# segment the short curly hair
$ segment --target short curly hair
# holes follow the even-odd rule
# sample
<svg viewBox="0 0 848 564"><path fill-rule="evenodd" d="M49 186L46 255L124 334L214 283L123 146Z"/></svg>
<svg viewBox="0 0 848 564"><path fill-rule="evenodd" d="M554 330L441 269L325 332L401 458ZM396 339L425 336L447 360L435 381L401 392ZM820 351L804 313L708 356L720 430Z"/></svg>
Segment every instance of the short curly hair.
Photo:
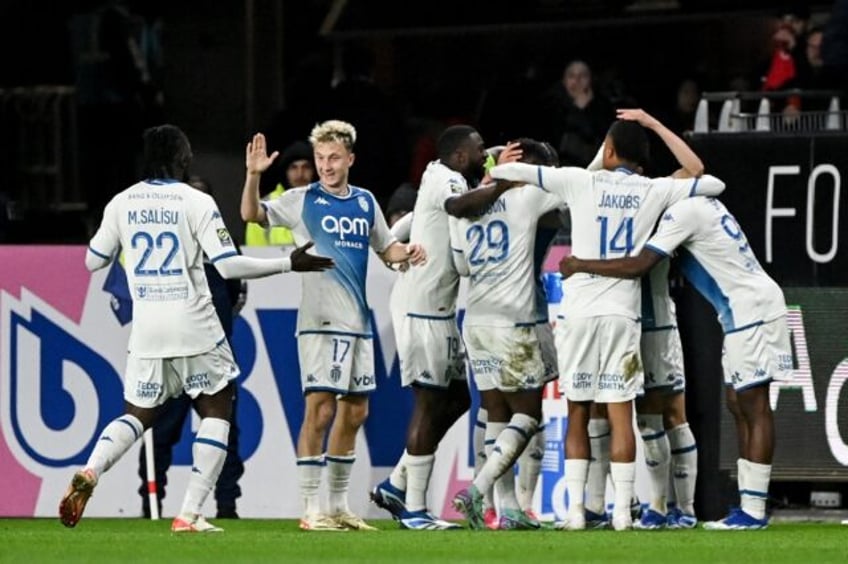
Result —
<svg viewBox="0 0 848 564"><path fill-rule="evenodd" d="M347 122L339 120L329 120L318 124L313 128L310 134L309 140L313 147L319 143L336 142L342 143L350 151L352 151L357 137L356 130L353 125Z"/></svg>

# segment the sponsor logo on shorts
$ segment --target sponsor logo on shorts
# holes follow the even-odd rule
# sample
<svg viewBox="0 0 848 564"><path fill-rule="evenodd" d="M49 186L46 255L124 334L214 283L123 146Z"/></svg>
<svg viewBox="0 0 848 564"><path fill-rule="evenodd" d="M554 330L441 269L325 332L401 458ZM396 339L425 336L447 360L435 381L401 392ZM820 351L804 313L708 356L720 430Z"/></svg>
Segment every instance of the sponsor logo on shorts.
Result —
<svg viewBox="0 0 848 564"><path fill-rule="evenodd" d="M373 386L375 383L375 379L374 375L364 375L360 376L354 376L353 379L355 385L360 387L364 387Z"/></svg>
<svg viewBox="0 0 848 564"><path fill-rule="evenodd" d="M135 396L140 399L154 399L159 397L163 386L159 383L153 382L138 382L136 387Z"/></svg>
<svg viewBox="0 0 848 564"><path fill-rule="evenodd" d="M592 385L592 374L588 372L575 372L572 377L572 389L577 390L586 389L590 389Z"/></svg>
<svg viewBox="0 0 848 564"><path fill-rule="evenodd" d="M306 378L307 383L317 383L317 379L314 375L315 374L308 374Z"/></svg>
<svg viewBox="0 0 848 564"><path fill-rule="evenodd" d="M419 378L425 380L432 380L432 376L430 372L426 370L424 370L419 374Z"/></svg>
<svg viewBox="0 0 848 564"><path fill-rule="evenodd" d="M184 386L186 390L205 389L211 386L211 381L207 372L198 373L189 375Z"/></svg>
<svg viewBox="0 0 848 564"><path fill-rule="evenodd" d="M623 374L615 373L601 373L599 379L598 390L602 391L604 390L621 391L625 391L625 377Z"/></svg>

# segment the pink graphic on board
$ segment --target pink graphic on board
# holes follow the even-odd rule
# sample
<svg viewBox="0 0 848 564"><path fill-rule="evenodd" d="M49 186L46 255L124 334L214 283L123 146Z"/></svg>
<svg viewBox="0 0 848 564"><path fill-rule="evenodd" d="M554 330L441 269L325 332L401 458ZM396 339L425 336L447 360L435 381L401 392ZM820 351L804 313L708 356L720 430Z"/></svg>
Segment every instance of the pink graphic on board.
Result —
<svg viewBox="0 0 848 564"><path fill-rule="evenodd" d="M453 461L445 499L441 512L441 518L449 520L460 520L465 518L453 506L452 501L454 496L462 489L467 488L471 485L471 480L464 480L459 478L459 461L460 455L456 454Z"/></svg>
<svg viewBox="0 0 848 564"><path fill-rule="evenodd" d="M80 321L91 276L84 264L86 248L82 246L0 246L0 264L4 265L0 278L0 289L19 298L24 287L76 323ZM42 480L27 471L15 459L4 436L0 433L0 473L6 483L16 485L4 492L2 516L34 516Z"/></svg>

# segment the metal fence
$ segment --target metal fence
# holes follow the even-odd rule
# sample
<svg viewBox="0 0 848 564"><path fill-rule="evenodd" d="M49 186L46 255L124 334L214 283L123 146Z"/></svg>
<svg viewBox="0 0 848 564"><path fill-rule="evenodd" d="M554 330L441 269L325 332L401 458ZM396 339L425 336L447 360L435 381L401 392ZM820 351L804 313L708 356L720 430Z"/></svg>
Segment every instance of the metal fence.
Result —
<svg viewBox="0 0 848 564"><path fill-rule="evenodd" d="M694 130L695 134L712 133L760 132L783 133L798 133L848 130L848 112L841 110L840 91L816 91L788 90L777 92L715 92L703 94L696 112ZM775 108L784 108L780 111L774 111ZM817 109L809 110L810 105Z"/></svg>

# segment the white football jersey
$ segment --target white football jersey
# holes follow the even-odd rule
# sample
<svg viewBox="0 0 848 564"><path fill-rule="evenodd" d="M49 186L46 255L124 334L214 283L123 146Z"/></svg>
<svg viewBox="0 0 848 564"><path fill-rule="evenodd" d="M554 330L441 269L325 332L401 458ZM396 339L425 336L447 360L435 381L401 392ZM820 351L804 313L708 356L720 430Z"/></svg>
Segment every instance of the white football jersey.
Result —
<svg viewBox="0 0 848 564"><path fill-rule="evenodd" d="M670 329L677 326L675 306L669 294L668 274L669 270L669 259L664 259L654 266L648 274L642 277L641 281L642 301L642 309L641 322L643 331Z"/></svg>
<svg viewBox="0 0 848 564"><path fill-rule="evenodd" d="M494 178L532 183L557 196L570 208L572 224L572 255L588 259L610 259L638 254L650 235L659 216L666 207L693 194L716 195L724 189L724 183L714 177L706 175L696 179L648 178L621 168L614 171L603 170L591 172L581 168L569 167L557 168L516 163L495 166L489 173ZM565 318L621 315L637 320L641 313L641 300L639 280L608 278L579 272L563 281L563 297L561 313Z"/></svg>
<svg viewBox="0 0 848 564"><path fill-rule="evenodd" d="M262 202L270 226L283 226L290 229L298 246L312 240L315 246L308 252L332 258L335 264L334 268L321 272L302 273L302 300L298 315L298 334L326 333L368 337L372 336L370 309L366 297L366 286L369 246L379 253L395 242L375 198L368 190L349 185L347 196L336 196L324 190L318 182L306 187L291 189L271 201Z"/></svg>
<svg viewBox="0 0 848 564"><path fill-rule="evenodd" d="M455 313L459 282L459 276L454 266L451 251L449 220L444 203L452 197L463 193L468 189L467 182L462 175L438 161L433 161L428 165L422 177L413 214L410 242L422 245L428 254L425 264L412 267L398 278L396 284L400 286L397 291L406 297L406 313L418 316L437 318L451 318Z"/></svg>
<svg viewBox="0 0 848 564"><path fill-rule="evenodd" d="M733 332L759 323L771 321L786 314L785 298L779 286L762 268L751 248L744 233L733 216L721 202L713 198L694 198L678 203L668 209L663 216L656 233L648 242L647 248L668 256L678 247L680 268L686 278L715 308L724 332Z"/></svg>
<svg viewBox="0 0 848 564"><path fill-rule="evenodd" d="M119 193L105 207L103 219L89 246L91 253L106 259L115 257L122 249L129 287L133 301L133 319L128 350L137 358L165 358L197 355L211 350L224 339L224 332L214 308L204 269L204 252L212 262L238 254L216 204L210 196L176 180L152 180L138 183Z"/></svg>
<svg viewBox="0 0 848 564"><path fill-rule="evenodd" d="M478 217L458 220L451 244L455 251L460 251L468 268L469 284L464 325L471 326L508 327L536 325L537 319L536 285L534 281L534 256L538 217L561 206L558 198L533 186L524 186L508 190Z"/></svg>

